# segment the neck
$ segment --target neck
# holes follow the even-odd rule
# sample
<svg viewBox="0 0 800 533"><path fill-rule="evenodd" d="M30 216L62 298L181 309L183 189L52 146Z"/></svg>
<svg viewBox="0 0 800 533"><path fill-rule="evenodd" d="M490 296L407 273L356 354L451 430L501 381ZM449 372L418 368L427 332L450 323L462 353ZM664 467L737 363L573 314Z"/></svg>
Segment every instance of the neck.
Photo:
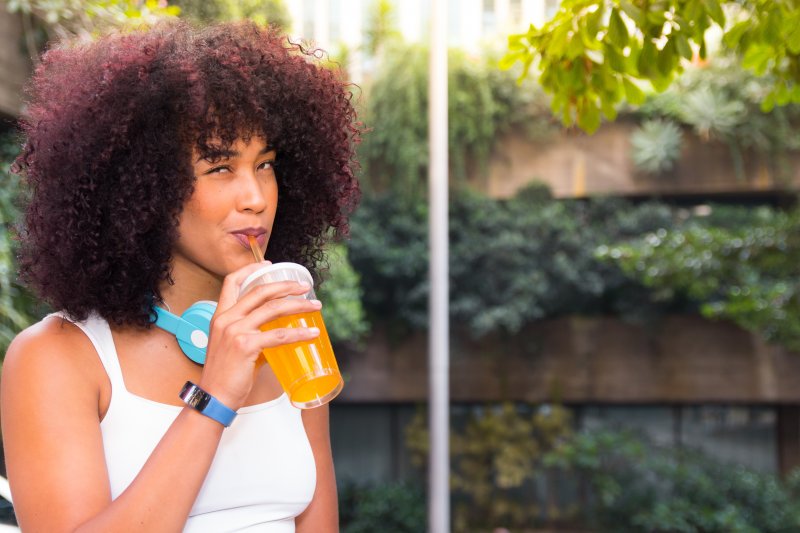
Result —
<svg viewBox="0 0 800 533"><path fill-rule="evenodd" d="M173 314L180 315L194 303L201 300L218 301L223 279L195 265L179 265L174 263L172 267L172 278L174 283L161 285L161 296Z"/></svg>

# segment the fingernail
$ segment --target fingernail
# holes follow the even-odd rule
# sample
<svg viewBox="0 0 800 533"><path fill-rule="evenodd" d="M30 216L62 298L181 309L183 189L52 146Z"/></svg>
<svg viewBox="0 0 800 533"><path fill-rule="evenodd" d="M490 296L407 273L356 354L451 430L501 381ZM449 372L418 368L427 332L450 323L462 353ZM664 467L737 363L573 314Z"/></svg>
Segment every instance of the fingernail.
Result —
<svg viewBox="0 0 800 533"><path fill-rule="evenodd" d="M300 284L302 288L309 289L311 288L311 284L305 281L302 281L298 283Z"/></svg>
<svg viewBox="0 0 800 533"><path fill-rule="evenodd" d="M316 327L311 327L310 329L309 327L309 332L313 335L319 335L320 331L320 329Z"/></svg>
<svg viewBox="0 0 800 533"><path fill-rule="evenodd" d="M315 306L316 307L320 307L322 306L322 302L320 300L312 299L313 300L309 300L311 304Z"/></svg>

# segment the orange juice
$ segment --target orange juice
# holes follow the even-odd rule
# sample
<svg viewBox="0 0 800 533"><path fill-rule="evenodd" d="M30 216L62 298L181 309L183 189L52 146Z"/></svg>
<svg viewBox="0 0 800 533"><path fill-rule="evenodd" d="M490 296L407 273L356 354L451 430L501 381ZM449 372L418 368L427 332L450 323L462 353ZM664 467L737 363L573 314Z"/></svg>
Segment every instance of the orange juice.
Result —
<svg viewBox="0 0 800 533"><path fill-rule="evenodd" d="M283 388L288 394L291 402L298 408L313 408L328 402L340 392L343 386L343 381L336 362L326 328L320 310L280 318L262 325L261 330L266 331L277 328L318 327L321 334L315 339L264 349L263 353Z"/></svg>

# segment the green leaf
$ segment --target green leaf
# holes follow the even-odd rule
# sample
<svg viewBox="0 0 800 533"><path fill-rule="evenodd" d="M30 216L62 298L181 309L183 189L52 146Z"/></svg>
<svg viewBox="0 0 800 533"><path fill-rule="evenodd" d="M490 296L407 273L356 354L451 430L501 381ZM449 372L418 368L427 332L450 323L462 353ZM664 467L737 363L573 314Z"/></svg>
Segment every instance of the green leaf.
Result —
<svg viewBox="0 0 800 533"><path fill-rule="evenodd" d="M687 20L692 21L695 25L699 25L705 17L705 11L700 1L701 0L690 0L686 2L684 9L684 16Z"/></svg>
<svg viewBox="0 0 800 533"><path fill-rule="evenodd" d="M637 7L632 3L628 0L622 0L620 3L621 8L630 19L635 23L637 27L642 28L645 23L645 18L643 13L641 9Z"/></svg>
<svg viewBox="0 0 800 533"><path fill-rule="evenodd" d="M507 70L511 68L516 63L523 60L528 54L525 52L509 52L502 57L498 62L498 67L503 70Z"/></svg>
<svg viewBox="0 0 800 533"><path fill-rule="evenodd" d="M705 7L706 12L710 18L720 26L724 28L725 24L725 16L720 4L718 0L703 0Z"/></svg>
<svg viewBox="0 0 800 533"><path fill-rule="evenodd" d="M604 57L610 68L615 71L621 73L626 72L626 62L624 56L612 46L607 43L604 48Z"/></svg>
<svg viewBox="0 0 800 533"><path fill-rule="evenodd" d="M764 42L779 44L782 37L781 36L782 20L781 13L773 5L772 8L769 12L766 18L766 23L764 27Z"/></svg>
<svg viewBox="0 0 800 533"><path fill-rule="evenodd" d="M609 41L619 49L623 49L628 45L629 35L627 29L618 9L614 8L611 12L609 20L608 32L607 36Z"/></svg>
<svg viewBox="0 0 800 533"><path fill-rule="evenodd" d="M735 50L739 45L743 34L752 28L752 22L749 20L737 23L724 34L723 41L726 46Z"/></svg>
<svg viewBox="0 0 800 533"><path fill-rule="evenodd" d="M586 17L586 23L585 27L587 35L592 39L596 39L599 32L604 12L604 9L597 9Z"/></svg>
<svg viewBox="0 0 800 533"><path fill-rule="evenodd" d="M800 23L794 23L789 27L792 27L787 36L786 40L786 44L788 49L792 54L796 55L800 54Z"/></svg>
<svg viewBox="0 0 800 533"><path fill-rule="evenodd" d="M704 37L700 40L699 45L700 43L698 54L700 58L705 60L707 57L707 50L705 38Z"/></svg>
<svg viewBox="0 0 800 533"><path fill-rule="evenodd" d="M600 110L593 99L583 98L581 101L583 105L579 106L577 121L579 127L589 134L594 133L599 128L601 121Z"/></svg>
<svg viewBox="0 0 800 533"><path fill-rule="evenodd" d="M671 74L663 76L658 75L649 79L654 88L658 92L662 92L667 89L672 82L674 75L671 72Z"/></svg>
<svg viewBox="0 0 800 533"><path fill-rule="evenodd" d="M615 106L613 102L605 98L601 99L601 108L604 116L610 121L616 120L617 115L617 111Z"/></svg>
<svg viewBox="0 0 800 533"><path fill-rule="evenodd" d="M517 51L527 50L528 46L522 40L528 35L524 34L513 34L508 37L508 47L510 50Z"/></svg>
<svg viewBox="0 0 800 533"><path fill-rule="evenodd" d="M688 40L685 34L681 32L676 32L673 38L675 42L676 49L679 55L687 60L691 60L693 56L693 52Z"/></svg>
<svg viewBox="0 0 800 533"><path fill-rule="evenodd" d="M654 43L650 40L646 39L643 44L640 55L637 60L637 71L644 77L650 78L657 75L656 62L657 49Z"/></svg>
<svg viewBox="0 0 800 533"><path fill-rule="evenodd" d="M774 55L771 47L767 45L752 45L747 51L742 59L742 66L745 68L751 69L759 76L765 73L768 65Z"/></svg>
<svg viewBox="0 0 800 533"><path fill-rule="evenodd" d="M584 44L580 36L579 32L573 32L570 36L569 41L567 45L566 54L568 58L573 59L577 58L583 55L585 48Z"/></svg>
<svg viewBox="0 0 800 533"><path fill-rule="evenodd" d="M657 58L657 66L660 74L665 77L670 75L673 71L675 67L677 59L675 56L675 42L673 39L669 39L658 53Z"/></svg>

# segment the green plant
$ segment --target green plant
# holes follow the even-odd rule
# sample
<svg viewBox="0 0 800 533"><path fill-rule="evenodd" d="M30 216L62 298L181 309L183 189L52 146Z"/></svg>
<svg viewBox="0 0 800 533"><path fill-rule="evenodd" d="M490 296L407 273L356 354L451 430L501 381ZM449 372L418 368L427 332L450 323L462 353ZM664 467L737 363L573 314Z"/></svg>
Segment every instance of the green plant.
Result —
<svg viewBox="0 0 800 533"><path fill-rule="evenodd" d="M26 48L31 58L36 63L40 51L48 40L77 37L88 38L107 29L132 25L151 24L162 18L176 16L181 12L179 8L157 0L8 0L5 5L10 13L21 13ZM45 31L44 40L38 32Z"/></svg>
<svg viewBox="0 0 800 533"><path fill-rule="evenodd" d="M328 279L320 286L318 297L326 303L323 312L325 319L325 323L333 343L349 343L358 346L369 329L362 304L362 291L358 274L354 271L347 258L347 250L341 243L330 247L327 254L328 270Z"/></svg>
<svg viewBox="0 0 800 533"><path fill-rule="evenodd" d="M28 291L17 283L16 242L13 236L15 224L19 221L20 213L18 206L22 192L20 186L19 176L10 171L11 163L19 151L19 141L13 132L0 133L0 355L4 355L9 344L16 334L42 316L44 309Z"/></svg>
<svg viewBox="0 0 800 533"><path fill-rule="evenodd" d="M699 303L701 312L707 317L730 319L746 329L759 333L794 350L800 351L800 282L796 275L800 254L800 210L783 212L767 208L761 208L751 212L746 224L726 228L716 227L701 219L693 220L678 228L654 232L625 244L599 247L597 254L599 258L618 264L629 275L653 289L656 299L671 300L682 294Z"/></svg>
<svg viewBox="0 0 800 533"><path fill-rule="evenodd" d="M559 443L545 459L547 465L575 475L589 487L589 497L578 510L587 526L615 533L635 532L660 533L684 532L725 533L762 533L796 531L800 529L800 502L796 477L785 484L772 475L757 473L735 465L720 463L696 451L655 447L631 434L603 430L591 432L581 432Z"/></svg>
<svg viewBox="0 0 800 533"><path fill-rule="evenodd" d="M594 258L593 249L602 244L673 226L673 213L664 205L648 203L635 206L619 199L599 199L588 202L554 200L539 187L521 191L516 198L505 201L486 198L466 191L454 192L451 197L450 228L451 319L456 328L476 338L491 333L515 334L525 325L540 319L575 313L611 313L640 319L670 307L673 303L651 303L647 290L640 283L630 280L619 268ZM417 329L427 328L427 205L420 200L408 201L389 194L365 199L353 220L352 240L348 243L352 263L368 290L364 296L364 308L374 321L390 321Z"/></svg>
<svg viewBox="0 0 800 533"><path fill-rule="evenodd" d="M646 120L640 127L631 134L632 157L636 166L643 171L654 174L659 174L671 170L680 156L682 133L679 127L672 122L661 120Z"/></svg>
<svg viewBox="0 0 800 533"><path fill-rule="evenodd" d="M762 103L764 111L792 102L800 103L800 13L797 0L774 1L770 0L667 0L648 2L624 0L564 0L556 14L539 29L532 24L527 32L509 36L508 52L500 63L505 69L520 61L524 67L521 78L526 77L532 65L537 68L539 81L545 91L553 95L552 108L566 126L574 123L591 133L601 124L601 113L611 121L617 116L616 104L624 100L634 104L641 103L645 97L637 82L646 81L658 91L663 91L696 55L703 61L706 57L706 30L715 25L725 30L723 45L735 53L745 68L751 69L759 76L769 73L774 81Z"/></svg>
<svg viewBox="0 0 800 533"><path fill-rule="evenodd" d="M177 0L172 3L180 7L182 16L207 23L215 21L249 19L259 24L269 24L287 30L291 27L291 18L288 10L283 0Z"/></svg>
<svg viewBox="0 0 800 533"><path fill-rule="evenodd" d="M800 117L800 106L792 104L764 111L761 106L775 82L769 77L759 78L743 68L732 58L727 56L718 56L709 65L689 68L663 93L652 95L634 114L647 118L677 123L693 130L701 141L720 140L729 146L737 175L743 177L745 152L750 151L760 156L761 160L767 162L777 176L790 175L790 165L786 155L800 148L800 138L795 133Z"/></svg>
<svg viewBox="0 0 800 533"><path fill-rule="evenodd" d="M397 10L392 0L372 0L369 6L365 26L365 35L363 47L366 53L371 56L381 56L387 45L396 44L401 41L402 37L397 25Z"/></svg>
<svg viewBox="0 0 800 533"><path fill-rule="evenodd" d="M428 167L428 95L427 91L428 63L428 48L420 45L398 45L387 49L380 69L366 92L365 122L371 129L359 151L368 185L376 191L389 190L408 197L424 197L426 172ZM497 72L484 59L469 56L459 50L450 50L448 58L449 78L449 154L453 177L460 183L465 180L470 166L484 167L499 133L530 116L528 105L531 97L516 86L510 74Z"/></svg>
<svg viewBox="0 0 800 533"><path fill-rule="evenodd" d="M560 405L545 405L538 407L527 405L516 405L509 402L499 405L490 405L470 411L462 429L451 429L450 444L452 467L450 477L454 504L453 531L491 531L495 526L524 527L536 524L540 521L539 503L525 491L541 474L542 458L571 435L571 413ZM415 463L425 467L428 450L427 424L421 411L406 428L406 442Z"/></svg>
<svg viewBox="0 0 800 533"><path fill-rule="evenodd" d="M397 533L417 533L425 530L426 524L425 499L422 490L414 485L400 482L371 486L360 486L348 483L339 487L339 512L342 533L372 533L378 531Z"/></svg>

